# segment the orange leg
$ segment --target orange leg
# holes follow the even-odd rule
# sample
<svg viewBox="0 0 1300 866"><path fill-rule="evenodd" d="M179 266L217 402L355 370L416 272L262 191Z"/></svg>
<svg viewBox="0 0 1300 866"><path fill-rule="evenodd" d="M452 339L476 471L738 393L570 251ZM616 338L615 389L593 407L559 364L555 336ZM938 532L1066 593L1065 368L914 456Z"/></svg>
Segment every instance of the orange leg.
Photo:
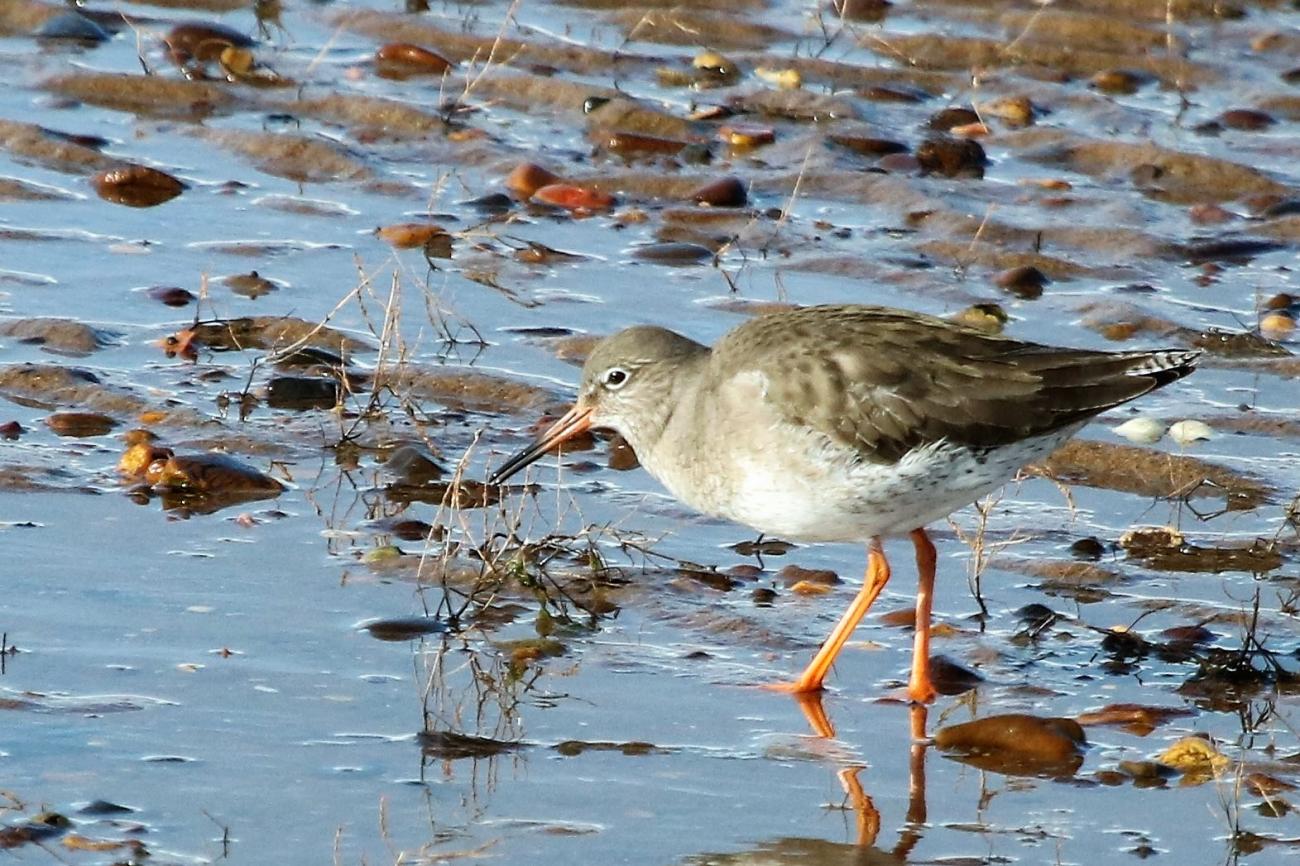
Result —
<svg viewBox="0 0 1300 866"><path fill-rule="evenodd" d="M820 649L798 680L791 684L779 687L797 693L814 692L822 689L824 679L843 646L870 608L890 578L890 569L879 540L875 537L868 547L868 565L863 586Z"/></svg>
<svg viewBox="0 0 1300 866"><path fill-rule="evenodd" d="M936 550L924 529L916 529L910 535L915 548L918 571L918 587L915 614L915 632L914 651L910 681L907 692L909 698L914 702L924 704L933 700L938 695L931 681L930 668L930 632L934 583L936 568Z"/></svg>

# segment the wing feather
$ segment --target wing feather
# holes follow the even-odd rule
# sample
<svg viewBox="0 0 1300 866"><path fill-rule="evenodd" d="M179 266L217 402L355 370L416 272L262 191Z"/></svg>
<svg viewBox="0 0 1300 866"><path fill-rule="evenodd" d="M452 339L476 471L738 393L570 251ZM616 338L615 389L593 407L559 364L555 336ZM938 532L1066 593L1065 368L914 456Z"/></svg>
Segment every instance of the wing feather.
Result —
<svg viewBox="0 0 1300 866"><path fill-rule="evenodd" d="M995 447L1061 430L1190 373L1199 353L1180 349L1116 353L1056 348L978 332L941 319L884 308L854 305L807 308L757 317L731 332L713 348L710 370L717 379L756 371L766 383L764 398L785 422L818 430L836 444L856 449L863 461L895 462L913 448L942 440L977 448Z"/></svg>

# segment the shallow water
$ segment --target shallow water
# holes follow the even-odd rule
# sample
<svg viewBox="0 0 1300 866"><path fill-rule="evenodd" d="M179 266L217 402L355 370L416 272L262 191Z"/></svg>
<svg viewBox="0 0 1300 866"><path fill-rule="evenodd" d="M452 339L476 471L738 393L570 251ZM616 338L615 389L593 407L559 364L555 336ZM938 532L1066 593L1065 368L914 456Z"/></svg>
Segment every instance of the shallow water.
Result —
<svg viewBox="0 0 1300 866"><path fill-rule="evenodd" d="M1074 463L1015 484L986 508L939 527L938 652L984 678L977 690L938 700L925 716L879 699L906 676L912 633L873 613L842 656L821 709L755 688L798 671L855 590L865 555L844 544L753 558L730 549L750 531L685 511L642 472L608 470L603 445L533 469L535 489L483 510L441 507L442 488L383 465L395 446L415 443L474 480L522 444L540 417L571 400L579 338L651 321L712 341L762 304L862 301L952 316L973 303L1000 303L1013 336L1092 347L1189 344L1210 328L1257 334L1262 303L1297 288L1300 12L1283 3L894 4L880 21L843 22L809 4L732 1L623 11L607 3L262 3L85 4L112 38L87 46L30 35L65 8L13 0L0 6L0 236L0 420L24 429L0 444L0 628L8 647L0 680L0 820L15 829L43 809L69 816L74 826L34 840L0 828L0 845L19 858L118 863L130 852L85 844L138 838L154 861L419 862L460 859L608 862L1122 862L1159 852L1178 862L1289 863L1300 839L1291 790L1259 794L1249 774L1297 785L1298 550L1294 500L1300 485L1294 336L1246 359L1215 351L1196 375L1138 403L1141 415L1210 422L1212 440L1149 449L1206 460L1260 495L1228 512L1215 490L1172 482L1174 468L1110 449L1105 480L1086 487ZM168 357L156 343L192 325L197 307L167 308L147 290L163 285L201 293L200 320L260 316L322 322L359 342L349 361L358 385L340 411L272 409L264 400L282 338L247 349ZM1141 732L1090 724L1080 767L1017 773L1005 756L974 767L912 736L1003 712L1072 718L1117 702L1186 710ZM234 503L159 498L118 478L123 431L147 426L178 453L226 452L287 485L279 497ZM283 87L226 81L214 62L188 83L161 46L175 23L203 19L254 37L253 56ZM524 160L619 196L615 210L581 218L513 202L503 215L473 207ZM935 112L974 102L988 126L984 179L926 174L915 164ZM124 160L166 170L189 188L157 207L130 208L99 198L90 178ZM1214 777L1134 778L1135 768L1188 734L1208 735L1227 759ZM380 78L372 60L379 44L418 41L456 63L448 77ZM711 164L604 153L610 129L708 146ZM671 87L657 70L685 72L704 46L724 53L744 74L718 89ZM389 247L374 228L431 221L453 233L450 259ZM1183 531L1185 546L1147 559L1118 545L1130 527L1168 525ZM101 412L118 425L109 435L60 437L45 422L56 411ZM691 192L725 174L747 185L744 208L697 208ZM881 614L911 606L910 545L898 542ZM799 595L779 572L788 563L841 576L826 595ZM1035 299L998 288L998 273L1033 264L1051 279ZM770 125L776 142L750 150L719 141L721 125ZM381 641L365 625L429 614L429 634ZM30 341L37 317L62 317L100 330ZM1141 71L1135 93L1109 94L1088 79L1115 68ZM863 156L831 136L894 140L902 157ZM644 245L688 240L717 256L665 261ZM1015 128L988 101L1026 96L1033 123ZM534 265L513 255L530 241L583 257ZM1117 445L1126 408L1089 425L1083 437ZM781 94L752 71L799 68L803 88ZM275 287L253 299L222 281L255 270ZM1180 650L1162 630L1201 624L1210 639ZM1032 635L1018 610L1044 604L1061 618ZM1086 574L1069 545L1094 535L1104 546ZM551 547L523 567L508 532ZM435 531L401 538L383 518L425 520ZM738 117L685 121L695 105L728 105ZM1107 629L1127 625L1149 643L1132 653ZM1236 660L1255 673L1241 683L1208 677ZM1267 112L1273 124L1244 130L1234 108ZM105 817L80 811L99 799L133 810ZM1252 549L1215 572L1209 559L1226 548ZM39 128L107 140L70 146ZM978 551L982 605L967 578ZM501 572L482 574L481 555L500 556ZM585 99L624 96L585 114ZM241 392L260 398L240 419Z"/></svg>

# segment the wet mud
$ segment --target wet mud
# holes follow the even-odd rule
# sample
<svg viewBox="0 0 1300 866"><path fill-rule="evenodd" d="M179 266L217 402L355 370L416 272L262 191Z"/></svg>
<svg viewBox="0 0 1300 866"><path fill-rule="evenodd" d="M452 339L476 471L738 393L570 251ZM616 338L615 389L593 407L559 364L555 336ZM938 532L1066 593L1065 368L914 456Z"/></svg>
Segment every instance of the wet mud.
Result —
<svg viewBox="0 0 1300 866"><path fill-rule="evenodd" d="M225 858L375 862L480 858L637 862L883 862L1130 861L1136 855L1273 864L1294 853L1300 578L1298 256L1300 248L1300 12L1280 0L1082 0L1065 4L947 2L535 2L297 4L216 0L81 4L12 0L0 12L0 366L0 709L23 723L1 745L0 848L85 863ZM662 494L623 441L589 436L508 488L483 483L490 470L568 407L579 364L600 336L638 322L664 324L707 342L763 311L833 301L896 305L1031 340L1100 348L1197 347L1206 353L1195 376L1103 417L1003 492L934 529L941 553L933 661L942 696L930 710L898 704L913 633L912 564L900 545L886 596L845 648L826 696L797 701L761 688L798 672L860 585L861 549L770 538L696 514Z"/></svg>

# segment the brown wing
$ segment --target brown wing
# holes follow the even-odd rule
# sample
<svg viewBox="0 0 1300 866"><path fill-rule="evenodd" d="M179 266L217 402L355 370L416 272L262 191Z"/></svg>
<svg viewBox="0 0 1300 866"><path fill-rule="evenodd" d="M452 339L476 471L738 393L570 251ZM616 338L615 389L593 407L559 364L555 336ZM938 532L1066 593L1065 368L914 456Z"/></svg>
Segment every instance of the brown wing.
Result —
<svg viewBox="0 0 1300 866"><path fill-rule="evenodd" d="M875 306L812 307L756 318L729 333L713 350L713 375L758 371L767 382L766 399L791 423L816 429L840 444L858 449L864 460L892 463L917 446L941 440L977 447L996 446L1060 430L1191 373L1198 352L1180 350L1116 353L1056 348L981 333L932 317Z"/></svg>

